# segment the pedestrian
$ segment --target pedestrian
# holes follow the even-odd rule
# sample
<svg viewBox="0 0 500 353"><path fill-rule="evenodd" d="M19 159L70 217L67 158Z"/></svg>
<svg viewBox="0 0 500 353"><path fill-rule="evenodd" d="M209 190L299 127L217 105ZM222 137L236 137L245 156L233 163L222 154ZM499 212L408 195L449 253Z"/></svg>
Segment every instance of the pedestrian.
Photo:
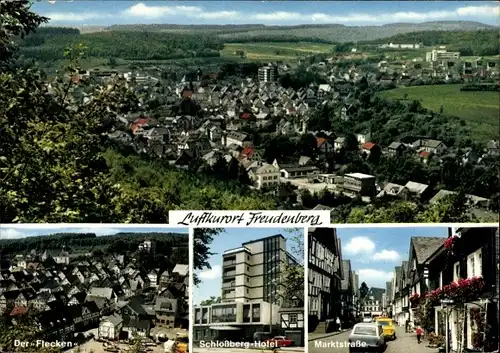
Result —
<svg viewBox="0 0 500 353"><path fill-rule="evenodd" d="M408 333L409 331L409 319L406 319L405 326L405 332Z"/></svg>
<svg viewBox="0 0 500 353"><path fill-rule="evenodd" d="M336 322L339 333L341 330L341 321L339 317L337 317Z"/></svg>
<svg viewBox="0 0 500 353"><path fill-rule="evenodd" d="M417 337L417 341L419 345L421 342L421 337L423 333L423 329L419 325L416 330Z"/></svg>

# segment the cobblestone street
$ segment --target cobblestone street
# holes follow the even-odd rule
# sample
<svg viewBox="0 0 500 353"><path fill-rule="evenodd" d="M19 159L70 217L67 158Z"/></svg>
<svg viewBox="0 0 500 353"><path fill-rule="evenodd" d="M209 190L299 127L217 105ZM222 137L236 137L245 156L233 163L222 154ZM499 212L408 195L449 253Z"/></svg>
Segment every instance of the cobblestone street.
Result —
<svg viewBox="0 0 500 353"><path fill-rule="evenodd" d="M409 334L404 332L404 328L396 327L397 337L396 341L388 341L385 353L437 353L437 348L427 348L427 342L423 342L418 345L415 333L411 333ZM349 353L348 342L350 331L347 331L339 334L335 334L309 342L309 353L324 353L328 352L343 353Z"/></svg>

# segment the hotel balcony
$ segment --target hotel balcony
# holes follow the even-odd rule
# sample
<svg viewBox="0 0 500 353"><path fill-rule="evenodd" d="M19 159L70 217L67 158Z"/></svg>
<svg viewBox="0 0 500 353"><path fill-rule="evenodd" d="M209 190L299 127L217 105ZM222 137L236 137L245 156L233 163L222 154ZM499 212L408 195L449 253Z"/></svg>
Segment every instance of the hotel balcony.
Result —
<svg viewBox="0 0 500 353"><path fill-rule="evenodd" d="M235 282L233 281L231 282L227 282L222 284L222 288L230 288L235 287Z"/></svg>
<svg viewBox="0 0 500 353"><path fill-rule="evenodd" d="M234 259L232 260L225 260L223 263L224 268L226 266L236 265L234 264L236 264L236 260Z"/></svg>
<svg viewBox="0 0 500 353"><path fill-rule="evenodd" d="M234 269L235 270L228 271L224 271L223 273L223 277L232 277L236 276L236 270Z"/></svg>
<svg viewBox="0 0 500 353"><path fill-rule="evenodd" d="M234 299L235 297L235 295L234 290L233 292L224 294L222 295L222 299L226 299L226 300L230 299Z"/></svg>

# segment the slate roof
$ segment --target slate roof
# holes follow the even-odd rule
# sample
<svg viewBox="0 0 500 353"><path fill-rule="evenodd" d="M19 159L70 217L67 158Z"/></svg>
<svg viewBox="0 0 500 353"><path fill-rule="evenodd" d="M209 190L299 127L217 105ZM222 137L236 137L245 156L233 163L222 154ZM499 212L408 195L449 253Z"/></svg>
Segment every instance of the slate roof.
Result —
<svg viewBox="0 0 500 353"><path fill-rule="evenodd" d="M411 243L415 250L416 255L416 259L419 264L423 264L431 256L444 244L445 238L441 237L411 237Z"/></svg>

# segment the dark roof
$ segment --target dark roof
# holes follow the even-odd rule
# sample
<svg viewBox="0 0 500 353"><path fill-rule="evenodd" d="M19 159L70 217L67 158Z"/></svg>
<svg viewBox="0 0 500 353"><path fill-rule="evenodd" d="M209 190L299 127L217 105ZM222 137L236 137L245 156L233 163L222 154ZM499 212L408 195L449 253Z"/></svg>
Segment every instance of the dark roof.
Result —
<svg viewBox="0 0 500 353"><path fill-rule="evenodd" d="M344 290L348 290L349 286L349 282L351 278L350 278L352 274L351 273L351 265L350 260L342 260L342 264L343 272L344 275L342 280L341 281L341 289Z"/></svg>
<svg viewBox="0 0 500 353"><path fill-rule="evenodd" d="M441 237L411 237L411 243L415 251L416 255L416 259L419 264L423 264L444 244L445 238Z"/></svg>

